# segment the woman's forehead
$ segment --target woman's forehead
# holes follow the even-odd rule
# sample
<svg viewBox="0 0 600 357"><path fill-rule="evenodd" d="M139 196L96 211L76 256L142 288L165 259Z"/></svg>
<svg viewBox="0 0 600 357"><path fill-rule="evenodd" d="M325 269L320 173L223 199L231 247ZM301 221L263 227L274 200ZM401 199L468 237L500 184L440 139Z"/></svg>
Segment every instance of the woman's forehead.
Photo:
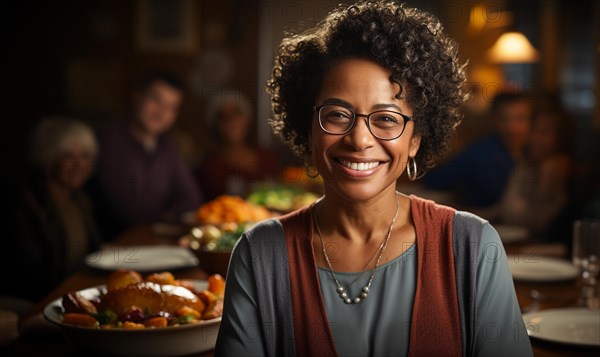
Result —
<svg viewBox="0 0 600 357"><path fill-rule="evenodd" d="M348 59L336 63L326 72L317 101L322 102L330 98L340 99L351 104L355 108L363 110L369 109L378 104L395 104L400 106L403 101L395 97L400 91L400 86L390 80L391 71L371 61L360 59Z"/></svg>

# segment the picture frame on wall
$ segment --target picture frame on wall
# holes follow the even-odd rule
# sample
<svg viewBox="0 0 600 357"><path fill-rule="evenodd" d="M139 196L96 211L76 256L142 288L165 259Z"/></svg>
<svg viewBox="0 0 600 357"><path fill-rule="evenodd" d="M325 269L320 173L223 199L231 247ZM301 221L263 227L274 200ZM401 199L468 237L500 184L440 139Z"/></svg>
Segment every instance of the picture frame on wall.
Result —
<svg viewBox="0 0 600 357"><path fill-rule="evenodd" d="M135 12L137 17L136 36L137 49L141 52L171 52L188 53L193 51L196 46L195 25L195 13L196 7L195 1L191 0L137 0Z"/></svg>

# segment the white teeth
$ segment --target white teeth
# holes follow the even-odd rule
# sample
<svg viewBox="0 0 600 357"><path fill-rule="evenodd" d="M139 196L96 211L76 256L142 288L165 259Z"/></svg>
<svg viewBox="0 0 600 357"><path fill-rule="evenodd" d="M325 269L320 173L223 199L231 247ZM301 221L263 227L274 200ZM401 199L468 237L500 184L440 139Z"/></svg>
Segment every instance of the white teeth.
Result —
<svg viewBox="0 0 600 357"><path fill-rule="evenodd" d="M343 160L340 160L340 163L344 166L350 169L358 171L364 171L372 169L379 165L379 162L351 162Z"/></svg>

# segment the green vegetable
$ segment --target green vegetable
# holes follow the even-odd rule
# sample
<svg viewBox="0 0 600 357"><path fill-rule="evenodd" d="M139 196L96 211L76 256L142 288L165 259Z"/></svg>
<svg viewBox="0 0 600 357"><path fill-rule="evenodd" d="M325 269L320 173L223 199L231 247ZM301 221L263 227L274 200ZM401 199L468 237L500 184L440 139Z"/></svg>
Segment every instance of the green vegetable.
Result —
<svg viewBox="0 0 600 357"><path fill-rule="evenodd" d="M188 314L176 318L171 321L170 322L171 325L180 324L180 325L187 324L194 320L195 320L195 316L192 314Z"/></svg>
<svg viewBox="0 0 600 357"><path fill-rule="evenodd" d="M118 317L116 313L109 309L108 309L93 315L93 317L97 320L98 320L99 324L104 325L109 324L113 324L116 322L117 318Z"/></svg>

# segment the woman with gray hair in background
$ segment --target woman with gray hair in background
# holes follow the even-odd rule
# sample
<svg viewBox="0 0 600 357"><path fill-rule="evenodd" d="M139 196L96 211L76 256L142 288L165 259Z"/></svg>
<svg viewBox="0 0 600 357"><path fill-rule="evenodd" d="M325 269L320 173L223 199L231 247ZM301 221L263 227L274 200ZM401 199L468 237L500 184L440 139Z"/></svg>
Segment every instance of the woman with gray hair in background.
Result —
<svg viewBox="0 0 600 357"><path fill-rule="evenodd" d="M208 201L223 194L245 195L254 183L273 178L278 174L279 163L277 157L270 151L256 146L253 142L252 132L253 124L253 108L248 99L243 93L233 90L225 90L214 95L209 99L205 116L211 136L214 140L213 150L208 153L198 173L198 181Z"/></svg>
<svg viewBox="0 0 600 357"><path fill-rule="evenodd" d="M14 215L13 229L11 236L4 240L1 260L6 267L4 271L18 271L19 275L9 274L10 283L3 285L2 294L13 295L35 301L45 295L61 281L81 265L86 254L98 248L101 240L91 214L91 202L82 189L91 173L97 153L97 144L92 129L79 121L55 117L43 119L33 133L31 151L33 175L30 187L24 190Z"/></svg>

